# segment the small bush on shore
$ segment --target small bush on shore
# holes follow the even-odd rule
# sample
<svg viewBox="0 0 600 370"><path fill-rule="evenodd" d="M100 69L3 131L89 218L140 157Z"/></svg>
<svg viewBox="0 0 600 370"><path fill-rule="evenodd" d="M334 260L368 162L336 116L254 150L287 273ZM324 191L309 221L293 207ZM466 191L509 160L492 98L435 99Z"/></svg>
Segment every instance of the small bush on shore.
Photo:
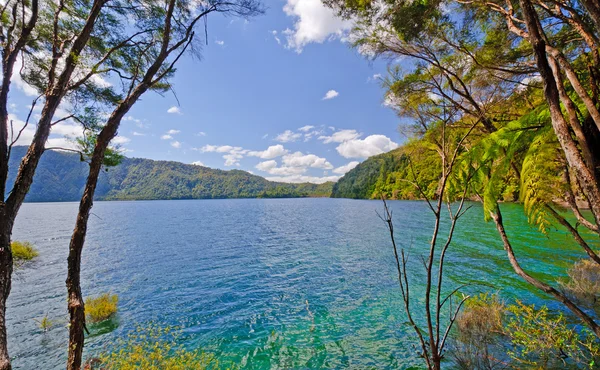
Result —
<svg viewBox="0 0 600 370"><path fill-rule="evenodd" d="M144 328L139 328L134 332L128 335L126 339L119 341L116 348L111 352L102 354L93 360L97 365L89 369L118 370L132 370L136 369L155 370L190 370L219 369L224 368L213 355L204 353L198 350L186 350L182 345L177 343L178 331L172 327L162 328L154 325Z"/></svg>
<svg viewBox="0 0 600 370"><path fill-rule="evenodd" d="M96 323L104 321L110 318L116 314L117 310L118 300L118 296L109 293L105 293L95 298L87 298L85 304L85 310L87 319L92 323Z"/></svg>
<svg viewBox="0 0 600 370"><path fill-rule="evenodd" d="M13 241L11 244L11 249L13 258L17 263L22 262L29 261L33 259L39 255L39 252L35 249L31 243L27 242Z"/></svg>

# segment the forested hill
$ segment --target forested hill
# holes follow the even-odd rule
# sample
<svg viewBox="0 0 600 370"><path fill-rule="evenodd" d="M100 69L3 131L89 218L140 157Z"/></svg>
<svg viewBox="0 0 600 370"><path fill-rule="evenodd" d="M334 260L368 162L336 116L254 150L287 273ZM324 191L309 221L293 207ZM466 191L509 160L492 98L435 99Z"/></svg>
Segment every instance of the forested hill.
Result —
<svg viewBox="0 0 600 370"><path fill-rule="evenodd" d="M303 197L318 196L329 197L333 183L317 184L306 183L300 184L276 183L244 171L236 170L227 171L169 161L158 161L136 158L125 158L120 165L108 169L101 174L95 197L100 200L182 199L239 198L276 197ZM30 202L59 201L78 201L83 191L88 169L87 163L81 161L79 154L57 151L47 151L43 156L37 169L34 181L26 199ZM26 147L13 147L10 162L9 184L13 183L18 167L19 162L26 152Z"/></svg>
<svg viewBox="0 0 600 370"><path fill-rule="evenodd" d="M371 157L358 165L346 174L334 184L331 196L337 198L345 198L366 199L373 198L376 194L376 188L379 182L389 174L394 171L403 169L407 167L407 159L403 154L404 148L401 147L392 151Z"/></svg>

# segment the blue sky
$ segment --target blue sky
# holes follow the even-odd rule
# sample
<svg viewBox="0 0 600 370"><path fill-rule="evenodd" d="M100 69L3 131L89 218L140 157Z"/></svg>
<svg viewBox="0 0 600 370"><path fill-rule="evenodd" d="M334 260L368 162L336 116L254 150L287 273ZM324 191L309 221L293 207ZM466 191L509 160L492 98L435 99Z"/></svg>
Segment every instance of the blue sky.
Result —
<svg viewBox="0 0 600 370"><path fill-rule="evenodd" d="M381 61L369 62L343 41L351 24L335 18L318 0L268 1L266 14L248 21L216 15L208 19L208 41L203 47L201 61L190 57L182 60L172 81L178 100L170 93L163 96L148 92L134 107L121 126L117 140L128 156L202 164L213 168L246 170L273 180L297 182L302 181L320 182L336 179L366 157L396 148L403 138L397 132L398 119L394 112L382 104L384 91L376 76L386 74L386 64ZM11 92L12 114L15 121L24 119L31 99L24 84L17 80ZM74 122L54 128L48 147L68 145L64 138L78 135L80 131ZM26 131L20 143L24 144L31 139Z"/></svg>

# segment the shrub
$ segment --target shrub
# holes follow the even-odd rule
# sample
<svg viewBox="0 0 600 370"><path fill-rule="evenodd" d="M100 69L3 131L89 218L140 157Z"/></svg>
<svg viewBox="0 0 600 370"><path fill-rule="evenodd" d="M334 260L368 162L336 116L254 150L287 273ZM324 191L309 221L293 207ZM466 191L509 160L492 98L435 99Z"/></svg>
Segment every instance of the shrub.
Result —
<svg viewBox="0 0 600 370"><path fill-rule="evenodd" d="M175 328L161 328L153 324L146 328L138 328L125 339L118 342L117 347L112 352L102 354L95 360L100 366L89 368L108 370L131 370L135 369L156 370L189 370L218 369L222 368L216 358L212 355L204 353L198 350L186 350L181 344L177 344L179 333Z"/></svg>
<svg viewBox="0 0 600 370"><path fill-rule="evenodd" d="M600 343L592 332L585 328L578 332L567 325L566 320L562 314L556 315L550 315L548 310L545 306L537 310L533 305L529 306L517 301L516 304L508 306L509 317L505 331L512 343L513 348L507 352L515 361L532 366L547 368L574 366L592 366L600 355Z"/></svg>
<svg viewBox="0 0 600 370"><path fill-rule="evenodd" d="M105 293L95 298L87 298L85 304L85 311L87 319L92 323L96 323L107 320L117 313L118 296L109 293Z"/></svg>
<svg viewBox="0 0 600 370"><path fill-rule="evenodd" d="M580 260L573 265L567 272L568 276L567 280L561 283L565 290L577 299L583 302L595 304L600 296L600 265L590 260Z"/></svg>
<svg viewBox="0 0 600 370"><path fill-rule="evenodd" d="M31 260L39 255L38 251L34 248L32 244L28 242L13 241L11 244L11 247L13 258L17 263L23 262Z"/></svg>
<svg viewBox="0 0 600 370"><path fill-rule="evenodd" d="M495 369L501 362L493 353L497 352L501 353L503 350L497 351L496 347L500 345L501 338L503 334L503 322L505 306L500 300L496 294L482 294L468 300L456 320L455 343L453 354L454 360L457 367L463 369Z"/></svg>
<svg viewBox="0 0 600 370"><path fill-rule="evenodd" d="M44 317L39 320L35 319L35 320L38 324L39 328L45 332L46 332L53 326L53 322L48 318L48 315L45 315Z"/></svg>

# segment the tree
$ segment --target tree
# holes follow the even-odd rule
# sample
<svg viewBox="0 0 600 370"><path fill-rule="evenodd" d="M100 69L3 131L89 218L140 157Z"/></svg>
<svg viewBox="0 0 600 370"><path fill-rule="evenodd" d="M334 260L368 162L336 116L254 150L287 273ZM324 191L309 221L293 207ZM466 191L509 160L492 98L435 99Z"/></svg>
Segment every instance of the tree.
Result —
<svg viewBox="0 0 600 370"><path fill-rule="evenodd" d="M7 346L5 321L6 303L11 287L12 265L10 239L15 219L31 185L41 157L46 149L46 142L54 125L72 119L88 124L75 113L79 102L92 100L105 104L119 98L90 77L95 75L94 65L106 63L114 70L118 70L119 65L111 62L114 56L123 49L130 46L135 34L131 36L122 30L127 22L125 10L131 9L129 3L116 0L101 0L87 1L61 0L57 2L48 2L38 9L38 2L20 1L7 1L2 11L2 29L5 42L3 58L12 63L6 66L14 67L14 58L18 53L22 59L21 76L26 82L37 89L40 94L33 102L26 123L9 142L7 134L8 130L5 119L0 137L0 187L3 191L0 206L0 369L11 369ZM11 190L6 194L8 163L10 150L32 118L32 112L38 102L43 102L40 117L37 121L34 137L21 161ZM54 120L55 115L64 100L73 103L74 113ZM5 77L10 78L12 71L7 68L2 70ZM1 94L8 94L9 82ZM12 17L7 15L6 10L12 11ZM16 38L20 33L25 38ZM26 21L28 13L31 21ZM20 46L20 51L14 48ZM32 20L38 18L37 23Z"/></svg>
<svg viewBox="0 0 600 370"><path fill-rule="evenodd" d="M0 228L0 369L10 369L10 360L7 347L7 336L5 322L5 316L6 300L10 291L12 267L13 262L12 257L10 234L12 223L8 225L7 218L11 215L6 213L4 198L8 173L8 166L10 155L10 149L15 142L13 133L11 131L11 142L9 143L8 97L15 65L18 57L30 40L31 34L37 22L39 6L37 0L33 0L30 4L26 1L6 1L0 12L0 40L2 44L2 84L0 88L0 193L2 197L0 204L0 224L7 224L6 227Z"/></svg>
<svg viewBox="0 0 600 370"><path fill-rule="evenodd" d="M110 142L116 135L122 119L143 94L150 90L169 90L168 78L175 72L175 65L187 50L193 46L196 24L211 13L224 13L247 18L261 13L262 9L259 2L255 0L243 0L229 1L213 0L199 4L192 1L180 0L164 1L143 1L144 6L135 10L134 13L138 20L139 34L144 36L136 41L135 46L121 56L123 67L118 75L124 87L123 95L105 123L99 131L89 161L89 172L69 247L67 284L68 298L68 309L70 316L68 370L81 369L85 324L85 310L80 281L81 257L88 225L88 221L99 176ZM99 62L89 73L90 77L104 66Z"/></svg>
<svg viewBox="0 0 600 370"><path fill-rule="evenodd" d="M385 222L389 232L394 253L400 288L408 321L418 337L421 347L421 355L424 359L428 368L437 370L441 369L441 363L448 336L462 306L469 297L464 295L453 308L452 301L464 286L457 287L444 297L444 266L446 255L451 244L458 220L469 209L464 207L466 198L474 172L465 176L456 176L462 173L455 167L469 137L479 122L474 123L466 130L461 127L455 119L455 113L446 114L448 110L457 112L457 106L441 107L441 115L435 125L427 134L427 138L431 143L431 149L439 155L442 165L437 191L433 199L428 196L419 182L409 180L427 204L434 216L434 225L428 254L421 258L426 271L424 305L425 329L421 328L414 317L413 308L411 304L409 279L407 272L408 255L403 248L399 251L395 238L392 214L383 196L384 214L380 218ZM450 224L446 240L441 242L440 238L443 208L447 208ZM442 311L448 308L449 321L447 325L442 324ZM451 207L454 201L459 202L454 211Z"/></svg>

